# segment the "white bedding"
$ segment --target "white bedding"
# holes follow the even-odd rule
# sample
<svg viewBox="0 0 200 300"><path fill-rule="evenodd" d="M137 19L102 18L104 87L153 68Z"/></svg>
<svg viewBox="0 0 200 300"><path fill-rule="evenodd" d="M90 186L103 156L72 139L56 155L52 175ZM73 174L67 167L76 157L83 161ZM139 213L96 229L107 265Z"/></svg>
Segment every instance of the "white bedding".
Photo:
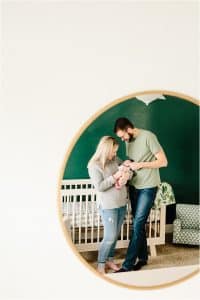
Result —
<svg viewBox="0 0 200 300"><path fill-rule="evenodd" d="M63 211L64 219L66 220L70 227L83 227L98 226L103 224L99 215L98 209L96 205L96 202L86 201L88 202L71 202L63 203ZM151 210L151 219L153 222L156 218L157 222L160 218L160 210ZM132 220L131 215L130 217L129 224L131 224ZM128 214L127 213L125 222L127 223Z"/></svg>

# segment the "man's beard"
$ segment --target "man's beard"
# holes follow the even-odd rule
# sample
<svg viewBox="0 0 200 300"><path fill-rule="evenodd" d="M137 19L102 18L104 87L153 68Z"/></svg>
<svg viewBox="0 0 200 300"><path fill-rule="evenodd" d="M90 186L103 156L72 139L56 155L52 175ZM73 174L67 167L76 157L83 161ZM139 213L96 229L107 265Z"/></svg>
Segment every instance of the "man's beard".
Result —
<svg viewBox="0 0 200 300"><path fill-rule="evenodd" d="M134 135L130 133L128 133L129 139L128 138L128 143L129 143L135 140Z"/></svg>

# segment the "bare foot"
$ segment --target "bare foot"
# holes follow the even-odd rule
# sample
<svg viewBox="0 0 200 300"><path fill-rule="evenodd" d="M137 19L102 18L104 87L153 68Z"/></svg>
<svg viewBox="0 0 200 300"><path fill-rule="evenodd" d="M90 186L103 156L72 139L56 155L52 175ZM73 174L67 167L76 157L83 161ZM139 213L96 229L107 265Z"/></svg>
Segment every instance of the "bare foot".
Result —
<svg viewBox="0 0 200 300"><path fill-rule="evenodd" d="M102 268L97 268L98 273L102 275L105 275L106 273L105 268L104 268L100 267Z"/></svg>
<svg viewBox="0 0 200 300"><path fill-rule="evenodd" d="M107 267L115 271L117 271L121 268L112 261L107 261L106 263L106 267Z"/></svg>

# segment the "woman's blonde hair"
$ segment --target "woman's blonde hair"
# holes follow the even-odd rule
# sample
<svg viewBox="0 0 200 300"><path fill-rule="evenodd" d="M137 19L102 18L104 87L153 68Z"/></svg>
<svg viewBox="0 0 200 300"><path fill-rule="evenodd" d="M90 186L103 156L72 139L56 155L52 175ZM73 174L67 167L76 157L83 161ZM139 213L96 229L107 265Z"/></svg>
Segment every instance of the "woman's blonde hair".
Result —
<svg viewBox="0 0 200 300"><path fill-rule="evenodd" d="M108 160L109 155L113 149L115 147L113 146L118 146L118 143L116 139L110 136L103 136L100 140L98 145L97 146L96 151L89 161L88 166L93 162L98 162L103 169L105 168L106 161Z"/></svg>

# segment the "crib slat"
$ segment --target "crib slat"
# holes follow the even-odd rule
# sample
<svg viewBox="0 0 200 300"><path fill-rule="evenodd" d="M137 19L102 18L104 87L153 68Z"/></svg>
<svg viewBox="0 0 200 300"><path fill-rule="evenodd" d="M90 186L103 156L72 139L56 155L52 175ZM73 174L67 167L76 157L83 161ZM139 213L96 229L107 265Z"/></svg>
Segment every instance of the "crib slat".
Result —
<svg viewBox="0 0 200 300"><path fill-rule="evenodd" d="M79 208L79 230L78 243L81 244L81 235L82 221L82 197L80 197Z"/></svg>
<svg viewBox="0 0 200 300"><path fill-rule="evenodd" d="M128 203L127 206L127 213L126 217L127 231L127 236L126 240L129 240L129 234L130 222L131 216L129 206L130 208L130 203Z"/></svg>
<svg viewBox="0 0 200 300"><path fill-rule="evenodd" d="M165 232L166 216L166 207L165 205L161 205L160 214L160 241L161 243L165 243Z"/></svg>
<svg viewBox="0 0 200 300"><path fill-rule="evenodd" d="M149 238L151 238L152 224L152 218L153 220L152 215L152 211L151 209L150 214L148 219L149 223Z"/></svg>
<svg viewBox="0 0 200 300"><path fill-rule="evenodd" d="M65 198L65 203L67 203L67 205L66 212L68 217L69 213L69 196L66 195Z"/></svg>
<svg viewBox="0 0 200 300"><path fill-rule="evenodd" d="M92 222L91 227L91 243L93 243L94 239L94 213L95 201L94 197L95 199L95 194L93 193L91 193L91 199L92 211L91 224Z"/></svg>
<svg viewBox="0 0 200 300"><path fill-rule="evenodd" d="M157 235L157 209L154 210L155 216L154 218L155 222L155 226L154 237L158 236Z"/></svg>
<svg viewBox="0 0 200 300"><path fill-rule="evenodd" d="M123 240L124 232L124 222L121 227L121 235L120 240Z"/></svg>
<svg viewBox="0 0 200 300"><path fill-rule="evenodd" d="M71 200L73 202L73 206L72 221L72 241L75 242L75 205L76 201L75 203L74 198L72 195L70 198L70 202Z"/></svg>
<svg viewBox="0 0 200 300"><path fill-rule="evenodd" d="M86 195L85 204L85 244L87 244L87 239L88 227L87 229L88 225L88 221L87 223L88 219L87 221L88 217L88 195Z"/></svg>
<svg viewBox="0 0 200 300"><path fill-rule="evenodd" d="M98 211L97 224L97 241L99 244L100 238L100 215Z"/></svg>

